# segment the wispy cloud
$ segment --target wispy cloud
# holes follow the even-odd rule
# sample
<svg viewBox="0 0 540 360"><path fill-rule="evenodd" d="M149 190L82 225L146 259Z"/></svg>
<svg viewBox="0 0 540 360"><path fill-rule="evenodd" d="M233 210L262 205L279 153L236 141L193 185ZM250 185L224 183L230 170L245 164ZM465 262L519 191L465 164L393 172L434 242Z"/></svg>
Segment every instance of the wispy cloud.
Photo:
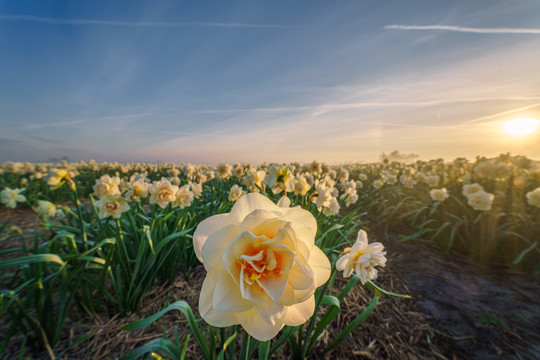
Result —
<svg viewBox="0 0 540 360"><path fill-rule="evenodd" d="M49 123L33 124L29 124L21 127L20 129L27 130L39 129L44 128L52 127L67 126L76 125L89 122L86 120L75 120L73 121L65 121Z"/></svg>
<svg viewBox="0 0 540 360"><path fill-rule="evenodd" d="M447 99L428 101L406 101L384 102L364 102L352 103L330 104L325 104L313 106L281 107L269 107L251 108L229 109L201 110L194 110L191 112L206 114L232 113L255 112L255 113L276 112L307 111L317 110L322 111L332 111L349 109L372 108L384 108L407 107L427 107L451 104L456 103L469 103L489 101L521 101L540 100L540 97L506 97L502 98L482 97L477 98L465 98Z"/></svg>
<svg viewBox="0 0 540 360"><path fill-rule="evenodd" d="M236 23L206 22L159 22L137 21L121 21L111 20L89 19L72 19L50 18L41 17L26 15L0 15L0 20L23 21L36 22L52 24L77 25L104 25L113 26L136 27L211 27L234 28L272 28L279 29L296 27L294 26L286 25L264 24Z"/></svg>
<svg viewBox="0 0 540 360"><path fill-rule="evenodd" d="M459 32L469 33L492 34L533 34L540 35L540 28L487 28L467 27L447 25L427 25L423 26L415 25L388 25L383 28L387 29L408 30L437 30Z"/></svg>

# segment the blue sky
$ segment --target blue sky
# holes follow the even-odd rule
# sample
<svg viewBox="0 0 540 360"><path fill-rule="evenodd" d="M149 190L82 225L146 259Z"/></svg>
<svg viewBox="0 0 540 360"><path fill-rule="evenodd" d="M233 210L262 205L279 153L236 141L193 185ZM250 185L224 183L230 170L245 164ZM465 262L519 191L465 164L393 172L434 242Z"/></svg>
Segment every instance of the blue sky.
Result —
<svg viewBox="0 0 540 360"><path fill-rule="evenodd" d="M72 160L196 162L200 163L310 161L341 162L377 160L381 153L395 150L420 154L420 158L494 156L505 151L540 159L540 133L515 139L500 132L502 122L520 116L540 119L540 0L411 1L256 1L36 1L0 1L0 161L40 161L67 156Z"/></svg>

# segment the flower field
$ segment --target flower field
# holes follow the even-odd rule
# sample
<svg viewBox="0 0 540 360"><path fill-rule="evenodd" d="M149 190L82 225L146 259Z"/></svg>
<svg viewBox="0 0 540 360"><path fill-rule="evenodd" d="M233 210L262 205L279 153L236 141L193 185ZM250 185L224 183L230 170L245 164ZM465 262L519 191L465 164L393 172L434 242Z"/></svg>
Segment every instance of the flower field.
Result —
<svg viewBox="0 0 540 360"><path fill-rule="evenodd" d="M430 339L443 341L441 331L417 325L428 321L414 305L416 300L393 263L406 264L426 250L435 258L446 259L445 272L464 261L472 268L519 273L519 279L535 284L540 273L540 163L523 157L504 155L491 159L418 161L412 164L384 161L379 163L330 166L315 161L308 164L221 164L217 166L184 164L102 163L89 162L48 164L8 163L0 165L0 200L3 205L0 227L0 328L3 334L0 346L0 357L13 358L199 358L214 359L363 357L368 358L451 358L458 350L434 345ZM529 356L527 330L519 337L521 325L511 329L500 316L480 307L478 321L499 331L506 340L515 335L522 341L519 349L502 340L498 347L502 354ZM124 343L113 349L95 345L108 341L93 324L114 324ZM22 208L35 217L35 226L21 228L13 220ZM537 326L538 319L520 315L525 328ZM128 344L129 334L147 334ZM409 334L403 344L396 341L403 332ZM360 340L366 329L376 329L367 338ZM469 266L461 264L450 277ZM384 318L386 328L375 327ZM490 345L497 356L497 344ZM441 271L433 264L431 272Z"/></svg>

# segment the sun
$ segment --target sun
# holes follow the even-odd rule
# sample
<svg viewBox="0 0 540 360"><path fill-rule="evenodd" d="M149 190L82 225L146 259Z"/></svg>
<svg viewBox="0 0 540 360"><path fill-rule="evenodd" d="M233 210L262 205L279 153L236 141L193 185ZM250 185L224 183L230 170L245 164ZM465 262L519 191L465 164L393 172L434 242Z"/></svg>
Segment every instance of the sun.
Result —
<svg viewBox="0 0 540 360"><path fill-rule="evenodd" d="M505 121L503 124L502 130L505 134L510 135L516 137L521 137L529 135L535 132L540 126L540 120L529 118L517 118L511 120Z"/></svg>

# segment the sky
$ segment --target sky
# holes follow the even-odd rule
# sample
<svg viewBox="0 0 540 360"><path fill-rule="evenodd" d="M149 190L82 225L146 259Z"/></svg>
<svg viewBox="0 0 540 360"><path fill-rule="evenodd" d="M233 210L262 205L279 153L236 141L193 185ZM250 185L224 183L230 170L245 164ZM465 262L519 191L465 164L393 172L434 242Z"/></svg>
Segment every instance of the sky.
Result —
<svg viewBox="0 0 540 360"><path fill-rule="evenodd" d="M82 160L193 163L322 161L328 163L379 161L380 153L394 151L418 154L421 159L493 156L507 152L540 160L540 131L518 138L501 132L504 122L521 116L540 120L540 0L353 0L329 1L307 0L186 1L156 0L106 1L0 1L0 162L13 161L43 162L66 156L72 161Z"/></svg>

